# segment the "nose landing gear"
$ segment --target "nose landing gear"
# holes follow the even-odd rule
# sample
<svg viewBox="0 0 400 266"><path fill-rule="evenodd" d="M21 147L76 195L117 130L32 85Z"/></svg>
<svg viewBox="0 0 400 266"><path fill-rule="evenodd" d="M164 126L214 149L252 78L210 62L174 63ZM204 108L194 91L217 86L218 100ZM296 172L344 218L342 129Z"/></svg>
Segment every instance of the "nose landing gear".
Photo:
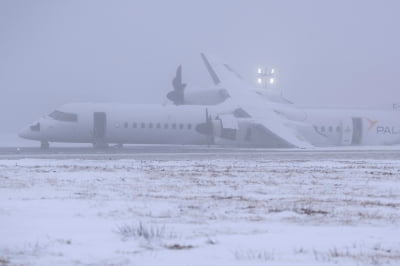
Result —
<svg viewBox="0 0 400 266"><path fill-rule="evenodd" d="M46 150L49 149L49 142L45 141L41 141L41 143L40 147L42 150Z"/></svg>

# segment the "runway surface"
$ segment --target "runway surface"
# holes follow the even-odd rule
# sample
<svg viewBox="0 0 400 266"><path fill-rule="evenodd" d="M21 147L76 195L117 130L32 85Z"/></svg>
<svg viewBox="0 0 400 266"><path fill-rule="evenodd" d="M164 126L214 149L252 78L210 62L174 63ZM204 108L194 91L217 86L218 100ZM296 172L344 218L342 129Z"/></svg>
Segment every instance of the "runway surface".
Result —
<svg viewBox="0 0 400 266"><path fill-rule="evenodd" d="M217 146L195 146L173 145L135 145L121 148L113 147L101 150L90 147L52 147L46 151L35 147L0 147L0 159L38 158L61 159L132 159L177 160L203 159L220 158L246 159L253 158L269 160L311 160L316 159L320 160L339 159L357 159L362 160L371 159L394 160L400 159L400 146L382 147L352 147L330 148L300 149L266 149L225 147Z"/></svg>

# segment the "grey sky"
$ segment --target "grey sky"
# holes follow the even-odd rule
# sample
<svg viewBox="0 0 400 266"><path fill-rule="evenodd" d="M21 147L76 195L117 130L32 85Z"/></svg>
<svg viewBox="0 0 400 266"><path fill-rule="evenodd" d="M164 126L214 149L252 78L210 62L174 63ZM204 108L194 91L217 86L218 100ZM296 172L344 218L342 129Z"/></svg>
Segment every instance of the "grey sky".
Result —
<svg viewBox="0 0 400 266"><path fill-rule="evenodd" d="M81 101L104 102L159 103L164 101L164 96L171 88L171 80L178 64L184 64L184 78L192 88L212 85L200 62L199 51L209 52L226 60L249 79L253 79L253 72L259 64L275 65L279 70L279 86L288 98L301 105L334 106L365 106L385 103L400 102L400 39L399 35L400 17L400 1L345 0L325 1L217 1L211 0L189 1L30 1L0 0L0 129L2 133L13 133L35 119L64 103Z"/></svg>

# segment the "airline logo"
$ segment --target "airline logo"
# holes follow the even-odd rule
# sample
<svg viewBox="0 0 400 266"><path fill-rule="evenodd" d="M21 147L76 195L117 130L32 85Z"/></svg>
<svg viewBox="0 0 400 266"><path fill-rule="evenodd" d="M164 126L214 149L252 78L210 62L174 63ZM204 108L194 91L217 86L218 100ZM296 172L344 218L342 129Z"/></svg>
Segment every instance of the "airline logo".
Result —
<svg viewBox="0 0 400 266"><path fill-rule="evenodd" d="M374 127L375 127L378 122L378 120L373 120L366 118L366 119L369 123L368 131L369 131Z"/></svg>
<svg viewBox="0 0 400 266"><path fill-rule="evenodd" d="M395 135L399 135L400 133L400 129L397 128L393 126L378 126L377 129L377 134L384 134Z"/></svg>
<svg viewBox="0 0 400 266"><path fill-rule="evenodd" d="M378 120L372 120L367 118L365 119L369 122L368 131L369 131L375 127L376 127L376 133L380 135L398 135L400 134L400 130L398 127L392 126L377 126L378 122Z"/></svg>

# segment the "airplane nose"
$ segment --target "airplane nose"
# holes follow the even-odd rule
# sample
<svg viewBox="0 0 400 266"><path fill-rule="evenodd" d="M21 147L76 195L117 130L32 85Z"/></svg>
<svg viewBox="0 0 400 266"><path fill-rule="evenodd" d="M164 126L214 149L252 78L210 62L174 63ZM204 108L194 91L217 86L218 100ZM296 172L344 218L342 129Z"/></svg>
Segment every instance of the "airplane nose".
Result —
<svg viewBox="0 0 400 266"><path fill-rule="evenodd" d="M21 130L18 134L19 137L27 139L35 139L40 131L40 123L38 122L33 124L32 125Z"/></svg>
<svg viewBox="0 0 400 266"><path fill-rule="evenodd" d="M19 132L18 135L20 138L30 139L29 138L29 129L27 128L25 128Z"/></svg>

